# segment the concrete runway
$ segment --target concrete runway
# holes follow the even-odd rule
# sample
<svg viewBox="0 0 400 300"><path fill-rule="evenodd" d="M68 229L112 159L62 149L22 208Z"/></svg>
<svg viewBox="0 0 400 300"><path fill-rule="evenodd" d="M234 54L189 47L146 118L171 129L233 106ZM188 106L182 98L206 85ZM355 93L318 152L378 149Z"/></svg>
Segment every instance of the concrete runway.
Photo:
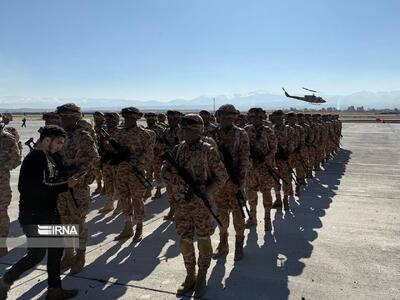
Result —
<svg viewBox="0 0 400 300"><path fill-rule="evenodd" d="M342 150L329 163L325 171L318 172L316 177L302 193L300 199L291 199L291 213L274 212L272 233L265 235L263 231L263 213L261 200L258 209L259 226L249 232L245 241L245 259L237 263L233 262L234 235L231 227L229 242L231 252L225 261L213 261L209 271L207 299L400 299L400 124L365 124L345 123L343 132ZM161 219L168 209L166 196L158 200L148 200L145 207L147 216L144 229L144 238L139 244L133 245L128 242L114 242L113 238L122 227L122 218L98 214L97 210L104 204L104 198L94 198L88 220L90 237L85 270L74 276L66 274L63 281L65 288L80 288L79 299L176 299L175 289L185 276L184 264L179 252L174 225ZM9 299L32 299L43 298L47 284L46 266L42 264L13 285ZM17 221L18 205L17 177L19 170L13 170L12 175L13 200L9 210L12 221L12 236L18 236L22 234ZM8 255L0 259L0 274L24 254L24 249L13 249ZM41 121L28 122L28 129L19 130L23 142L35 135ZM214 249L218 242L218 230L212 240Z"/></svg>

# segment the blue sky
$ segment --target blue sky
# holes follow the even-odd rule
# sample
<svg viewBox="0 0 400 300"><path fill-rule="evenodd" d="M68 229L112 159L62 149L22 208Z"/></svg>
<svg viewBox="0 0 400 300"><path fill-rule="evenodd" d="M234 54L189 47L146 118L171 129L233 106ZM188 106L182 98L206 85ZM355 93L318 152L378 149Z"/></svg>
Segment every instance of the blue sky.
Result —
<svg viewBox="0 0 400 300"><path fill-rule="evenodd" d="M322 91L326 94L346 94L362 90L379 91L400 90L400 1L304 0L247 1L223 0L150 0L135 1L71 0L38 0L32 1L0 0L0 96L122 98L150 100L168 100L176 98L191 98L201 95L213 95L239 93L262 90L278 93L283 85L293 92L305 86Z"/></svg>

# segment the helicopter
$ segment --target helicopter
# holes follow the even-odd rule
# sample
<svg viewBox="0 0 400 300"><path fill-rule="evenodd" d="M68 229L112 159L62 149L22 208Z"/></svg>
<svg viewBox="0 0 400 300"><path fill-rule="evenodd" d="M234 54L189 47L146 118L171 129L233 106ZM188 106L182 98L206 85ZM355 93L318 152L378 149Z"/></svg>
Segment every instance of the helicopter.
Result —
<svg viewBox="0 0 400 300"><path fill-rule="evenodd" d="M318 93L317 91L302 87L302 89L312 92L313 92L313 94L311 95L306 95L302 97L298 96L290 96L284 88L282 88L284 92L286 97L293 98L299 100L300 100L314 104L319 104L326 103L326 99L325 101L322 97L316 97L314 93Z"/></svg>

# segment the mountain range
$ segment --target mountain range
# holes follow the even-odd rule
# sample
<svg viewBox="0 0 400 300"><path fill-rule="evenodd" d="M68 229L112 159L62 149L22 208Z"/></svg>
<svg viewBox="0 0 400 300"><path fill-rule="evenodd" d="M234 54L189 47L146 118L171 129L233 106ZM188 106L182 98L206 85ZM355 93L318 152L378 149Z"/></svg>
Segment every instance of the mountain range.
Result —
<svg viewBox="0 0 400 300"><path fill-rule="evenodd" d="M241 111L247 110L251 107L261 107L268 109L288 108L292 107L297 109L308 108L334 107L338 109L347 109L348 106L364 106L365 109L372 108L380 109L385 108L400 108L400 89L399 91L377 92L362 91L348 95L323 95L323 98L327 100L325 104L318 106L298 100L287 98L282 95L271 94L266 91L255 91L245 94L222 95L212 96L202 96L192 99L177 99L165 102L151 100L147 101L141 100L117 99L93 98L60 98L56 97L48 98L9 96L0 96L0 111L12 111L16 112L20 111L35 112L49 111L53 110L58 106L64 103L73 102L81 106L84 111L101 110L108 110L112 111L119 110L123 107L134 106L144 110L166 110L170 109L189 110L200 110L202 109L213 110L213 101L214 97L216 108L223 104L228 103L234 104Z"/></svg>

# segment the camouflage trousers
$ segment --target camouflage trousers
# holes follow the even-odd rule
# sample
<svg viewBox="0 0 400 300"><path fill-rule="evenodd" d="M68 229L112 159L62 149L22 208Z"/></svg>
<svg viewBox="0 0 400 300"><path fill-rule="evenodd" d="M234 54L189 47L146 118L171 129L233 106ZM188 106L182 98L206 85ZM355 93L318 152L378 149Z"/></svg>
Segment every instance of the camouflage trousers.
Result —
<svg viewBox="0 0 400 300"><path fill-rule="evenodd" d="M108 164L104 164L103 167L103 171L102 169L104 184L105 188L106 202L113 202L113 198L117 190L117 166L110 165Z"/></svg>
<svg viewBox="0 0 400 300"><path fill-rule="evenodd" d="M118 166L117 173L117 188L121 203L124 216L128 217L132 217L138 222L143 222L145 217L144 208L144 197L145 189L136 176L132 172L131 167L127 164L123 163Z"/></svg>
<svg viewBox="0 0 400 300"><path fill-rule="evenodd" d="M89 211L90 199L90 190L89 186L84 183L80 183L70 190L70 191L59 194L57 205L58 209L61 219L61 224L74 224L79 225L79 249L85 251L88 237L88 230L86 224L86 217ZM76 207L75 200L77 204Z"/></svg>
<svg viewBox="0 0 400 300"><path fill-rule="evenodd" d="M161 187L162 185L161 172L162 160L158 158L155 157L153 161L153 162L148 169L148 173L151 174L151 179L153 179L153 175L157 187Z"/></svg>
<svg viewBox="0 0 400 300"><path fill-rule="evenodd" d="M102 174L102 169L100 167L96 167L95 169L94 167L94 171L95 179L97 183L101 183L103 175Z"/></svg>
<svg viewBox="0 0 400 300"><path fill-rule="evenodd" d="M308 169L309 175L312 175L312 171L314 170L315 164L315 148L312 146L308 147L307 146L308 158Z"/></svg>
<svg viewBox="0 0 400 300"><path fill-rule="evenodd" d="M300 153L295 154L292 159L291 164L295 169L296 170L296 174L299 183L305 183L306 174L308 170L308 165L307 167L308 161L308 152L305 148L301 150L300 149Z"/></svg>
<svg viewBox="0 0 400 300"><path fill-rule="evenodd" d="M249 202L251 219L255 222L257 219L257 207L258 197L257 192L261 191L263 199L263 203L265 211L265 219L270 219L270 211L272 207L272 198L271 191L272 187L277 184L273 178L268 171L266 167L261 164L254 164L250 169L247 175L246 181L247 193L247 197Z"/></svg>
<svg viewBox="0 0 400 300"><path fill-rule="evenodd" d="M219 216L222 226L219 226L220 234L227 234L230 221L230 213L232 213L233 221L234 228L236 233L236 236L240 237L244 237L245 223L239 204L236 197L236 193L238 192L238 187L233 184L229 179L219 190L216 194L215 198L215 202L219 212Z"/></svg>
<svg viewBox="0 0 400 300"><path fill-rule="evenodd" d="M12 197L12 193L10 185L10 171L5 169L0 169L0 237L7 237L9 232L10 224L10 220L8 214L8 208L11 202Z"/></svg>
<svg viewBox="0 0 400 300"><path fill-rule="evenodd" d="M174 210L176 209L177 201L176 196L173 191L172 187L170 183L169 182L166 186L166 190L168 198L168 201L171 209Z"/></svg>
<svg viewBox="0 0 400 300"><path fill-rule="evenodd" d="M287 163L283 160L276 160L276 164L280 178L284 179L284 180L281 186L278 186L276 183L274 187L276 192L280 192L282 185L282 189L285 196L287 196L293 192L292 181L292 177L291 177Z"/></svg>
<svg viewBox="0 0 400 300"><path fill-rule="evenodd" d="M202 240L209 240L211 235L215 232L215 226L211 216L201 200L194 196L190 202L181 199L176 203L175 222L177 232L183 242L183 246L187 249L181 249L186 269L191 270L195 269L196 261L195 250L193 245L195 237L199 240L198 245L199 250L198 265L199 269L208 269L210 265L212 255L212 251L205 251L201 248Z"/></svg>

